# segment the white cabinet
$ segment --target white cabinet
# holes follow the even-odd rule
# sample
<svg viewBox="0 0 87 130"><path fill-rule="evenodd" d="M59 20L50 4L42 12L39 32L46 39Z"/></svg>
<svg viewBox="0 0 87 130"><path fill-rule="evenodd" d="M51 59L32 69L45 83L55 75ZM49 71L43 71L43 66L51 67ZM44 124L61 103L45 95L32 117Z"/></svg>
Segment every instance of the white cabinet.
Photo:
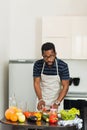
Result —
<svg viewBox="0 0 87 130"><path fill-rule="evenodd" d="M46 42L50 41L48 42L53 42L55 44L57 53L57 56L64 59L87 59L87 50L86 52L87 48L87 17L85 16L57 16L53 17L43 17L42 24L42 43Z"/></svg>
<svg viewBox="0 0 87 130"><path fill-rule="evenodd" d="M47 38L44 38L43 42L41 43L49 42L47 41L54 43L55 45L56 50L57 54L57 57L64 59L71 59L72 55L72 49L71 45L73 45L69 43L71 43L71 38L62 37L56 38L58 37L53 38L55 37L49 38L51 37Z"/></svg>
<svg viewBox="0 0 87 130"><path fill-rule="evenodd" d="M60 16L56 17L43 17L43 22L42 20L43 25L42 23L42 29L43 37L66 37L71 36L71 17L63 16Z"/></svg>
<svg viewBox="0 0 87 130"><path fill-rule="evenodd" d="M87 16L73 16L72 19L72 35L74 36L79 35L83 36L87 35Z"/></svg>
<svg viewBox="0 0 87 130"><path fill-rule="evenodd" d="M73 16L72 19L72 58L77 59L87 59L87 17L85 16Z"/></svg>
<svg viewBox="0 0 87 130"><path fill-rule="evenodd" d="M87 59L87 35L85 36L78 35L73 37L72 38L72 58L75 59Z"/></svg>

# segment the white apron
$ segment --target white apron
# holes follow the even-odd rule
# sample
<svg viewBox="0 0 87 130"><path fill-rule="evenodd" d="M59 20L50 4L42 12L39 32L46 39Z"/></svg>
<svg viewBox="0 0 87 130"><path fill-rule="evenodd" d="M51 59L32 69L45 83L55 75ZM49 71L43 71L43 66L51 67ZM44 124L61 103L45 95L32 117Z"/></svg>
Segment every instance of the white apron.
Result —
<svg viewBox="0 0 87 130"><path fill-rule="evenodd" d="M50 107L57 99L61 89L61 85L60 82L61 84L58 72L58 67L57 60L55 60L56 64L57 75L47 75L43 74L44 69L45 65L45 64L44 62L41 74L41 85L42 93L42 97L45 102L45 104L47 109L50 109ZM63 109L63 101L59 107L58 106L58 111L61 109Z"/></svg>

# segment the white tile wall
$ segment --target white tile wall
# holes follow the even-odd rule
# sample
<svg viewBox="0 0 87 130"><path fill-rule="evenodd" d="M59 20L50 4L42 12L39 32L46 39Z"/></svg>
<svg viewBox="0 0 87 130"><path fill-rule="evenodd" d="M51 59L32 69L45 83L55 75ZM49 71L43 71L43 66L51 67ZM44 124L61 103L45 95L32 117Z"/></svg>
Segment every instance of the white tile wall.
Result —
<svg viewBox="0 0 87 130"><path fill-rule="evenodd" d="M80 77L80 84L78 86L74 86L73 83L69 88L69 92L85 92L86 94L87 90L87 60L63 60L68 63L70 73L70 77L74 77L72 78L76 77Z"/></svg>

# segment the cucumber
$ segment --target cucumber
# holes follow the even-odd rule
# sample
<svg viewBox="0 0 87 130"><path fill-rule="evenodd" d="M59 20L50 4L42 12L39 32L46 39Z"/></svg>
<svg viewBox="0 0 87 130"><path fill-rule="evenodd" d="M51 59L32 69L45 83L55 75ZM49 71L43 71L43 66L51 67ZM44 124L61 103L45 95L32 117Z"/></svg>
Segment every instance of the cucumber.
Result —
<svg viewBox="0 0 87 130"><path fill-rule="evenodd" d="M43 115L42 118L45 122L49 122L49 117L47 115Z"/></svg>

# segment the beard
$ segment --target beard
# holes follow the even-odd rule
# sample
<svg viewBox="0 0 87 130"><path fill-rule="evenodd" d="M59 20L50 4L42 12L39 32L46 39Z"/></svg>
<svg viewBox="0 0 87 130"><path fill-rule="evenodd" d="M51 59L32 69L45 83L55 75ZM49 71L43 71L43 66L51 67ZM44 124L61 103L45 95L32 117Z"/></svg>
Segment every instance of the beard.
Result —
<svg viewBox="0 0 87 130"><path fill-rule="evenodd" d="M50 61L46 62L46 65L50 67L54 64L55 60L54 61Z"/></svg>

